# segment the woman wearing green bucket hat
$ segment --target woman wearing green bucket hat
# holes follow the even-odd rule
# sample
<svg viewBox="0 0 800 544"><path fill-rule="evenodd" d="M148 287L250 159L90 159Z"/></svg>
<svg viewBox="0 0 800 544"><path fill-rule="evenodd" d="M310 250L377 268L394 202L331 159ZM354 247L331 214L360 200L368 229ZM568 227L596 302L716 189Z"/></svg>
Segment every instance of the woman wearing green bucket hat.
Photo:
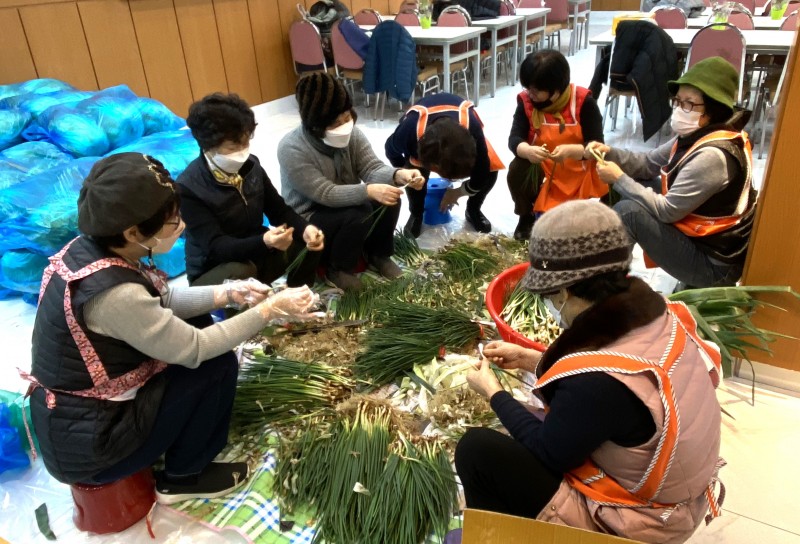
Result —
<svg viewBox="0 0 800 544"><path fill-rule="evenodd" d="M678 137L650 152L630 152L593 141L586 146L586 155L603 156L597 167L601 180L613 186L623 198L615 207L633 240L642 246L649 266L655 264L685 284L698 287L735 284L741 276L755 212L756 193L752 186L752 164L751 147L746 133L742 129L749 116L742 112L734 113L739 77L735 68L720 56L699 61L678 80L669 82L673 108L671 127Z"/></svg>

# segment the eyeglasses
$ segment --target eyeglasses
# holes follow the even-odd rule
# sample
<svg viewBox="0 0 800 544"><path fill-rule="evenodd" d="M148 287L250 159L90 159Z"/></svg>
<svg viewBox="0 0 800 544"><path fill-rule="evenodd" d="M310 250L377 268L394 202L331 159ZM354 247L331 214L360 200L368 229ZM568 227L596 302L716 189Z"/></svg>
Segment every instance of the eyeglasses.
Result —
<svg viewBox="0 0 800 544"><path fill-rule="evenodd" d="M180 224L182 220L181 214L179 213L178 212L175 219L169 221L165 221L164 226L169 226L178 227Z"/></svg>
<svg viewBox="0 0 800 544"><path fill-rule="evenodd" d="M687 113L691 113L696 107L706 105L702 103L694 103L690 101L686 100L681 100L677 97L671 97L671 105L673 109L677 109L679 107L683 112Z"/></svg>

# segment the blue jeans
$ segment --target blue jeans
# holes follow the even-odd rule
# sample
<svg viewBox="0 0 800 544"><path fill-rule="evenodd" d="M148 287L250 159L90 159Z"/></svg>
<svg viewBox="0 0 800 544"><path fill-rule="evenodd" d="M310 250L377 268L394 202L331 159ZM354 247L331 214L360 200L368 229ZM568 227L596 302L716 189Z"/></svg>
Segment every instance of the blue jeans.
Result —
<svg viewBox="0 0 800 544"><path fill-rule="evenodd" d="M743 268L741 264L728 264L713 260L706 254L688 237L671 224L661 222L639 203L629 199L622 199L613 208L619 215L633 241L639 244L651 260L673 277L689 286L696 287L729 286L735 284L741 276Z"/></svg>

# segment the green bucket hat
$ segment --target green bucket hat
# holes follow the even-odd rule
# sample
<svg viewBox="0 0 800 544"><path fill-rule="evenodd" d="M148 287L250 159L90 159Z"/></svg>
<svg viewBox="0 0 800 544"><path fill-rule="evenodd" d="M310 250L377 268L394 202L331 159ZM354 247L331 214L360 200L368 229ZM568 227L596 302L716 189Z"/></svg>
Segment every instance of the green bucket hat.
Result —
<svg viewBox="0 0 800 544"><path fill-rule="evenodd" d="M690 85L697 88L710 98L732 109L734 108L739 82L739 76L734 66L726 60L719 56L708 58L700 61L692 67L677 80L668 82L668 89L673 96L678 92L679 85Z"/></svg>

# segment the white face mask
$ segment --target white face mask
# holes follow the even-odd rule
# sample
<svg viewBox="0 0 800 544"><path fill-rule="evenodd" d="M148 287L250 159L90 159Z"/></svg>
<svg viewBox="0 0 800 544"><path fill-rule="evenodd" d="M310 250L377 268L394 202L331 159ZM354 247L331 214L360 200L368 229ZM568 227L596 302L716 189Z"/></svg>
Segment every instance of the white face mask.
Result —
<svg viewBox="0 0 800 544"><path fill-rule="evenodd" d="M674 108L671 117L671 128L677 135L684 136L690 134L699 128L699 121L703 114L697 111L685 112L680 108Z"/></svg>
<svg viewBox="0 0 800 544"><path fill-rule="evenodd" d="M543 300L544 303L549 312L560 327L564 329L568 328L568 325L564 322L563 317L561 313L566 303L566 298L561 305L561 307L557 309L551 299L545 297Z"/></svg>
<svg viewBox="0 0 800 544"><path fill-rule="evenodd" d="M334 129L326 130L323 140L324 143L331 147L338 148L344 148L348 146L354 126L354 122L351 118L351 120L339 126Z"/></svg>
<svg viewBox="0 0 800 544"><path fill-rule="evenodd" d="M226 154L216 153L208 155L212 163L212 164L227 173L232 174L238 173L238 172L248 159L250 155L249 146L237 152Z"/></svg>
<svg viewBox="0 0 800 544"><path fill-rule="evenodd" d="M169 252L183 232L185 228L185 224L181 218L180 223L171 235L165 238L159 238L154 235L151 239L156 241L156 244L152 246L148 246L140 242L136 242L139 246L148 251L148 256L151 260L153 254L164 254Z"/></svg>

